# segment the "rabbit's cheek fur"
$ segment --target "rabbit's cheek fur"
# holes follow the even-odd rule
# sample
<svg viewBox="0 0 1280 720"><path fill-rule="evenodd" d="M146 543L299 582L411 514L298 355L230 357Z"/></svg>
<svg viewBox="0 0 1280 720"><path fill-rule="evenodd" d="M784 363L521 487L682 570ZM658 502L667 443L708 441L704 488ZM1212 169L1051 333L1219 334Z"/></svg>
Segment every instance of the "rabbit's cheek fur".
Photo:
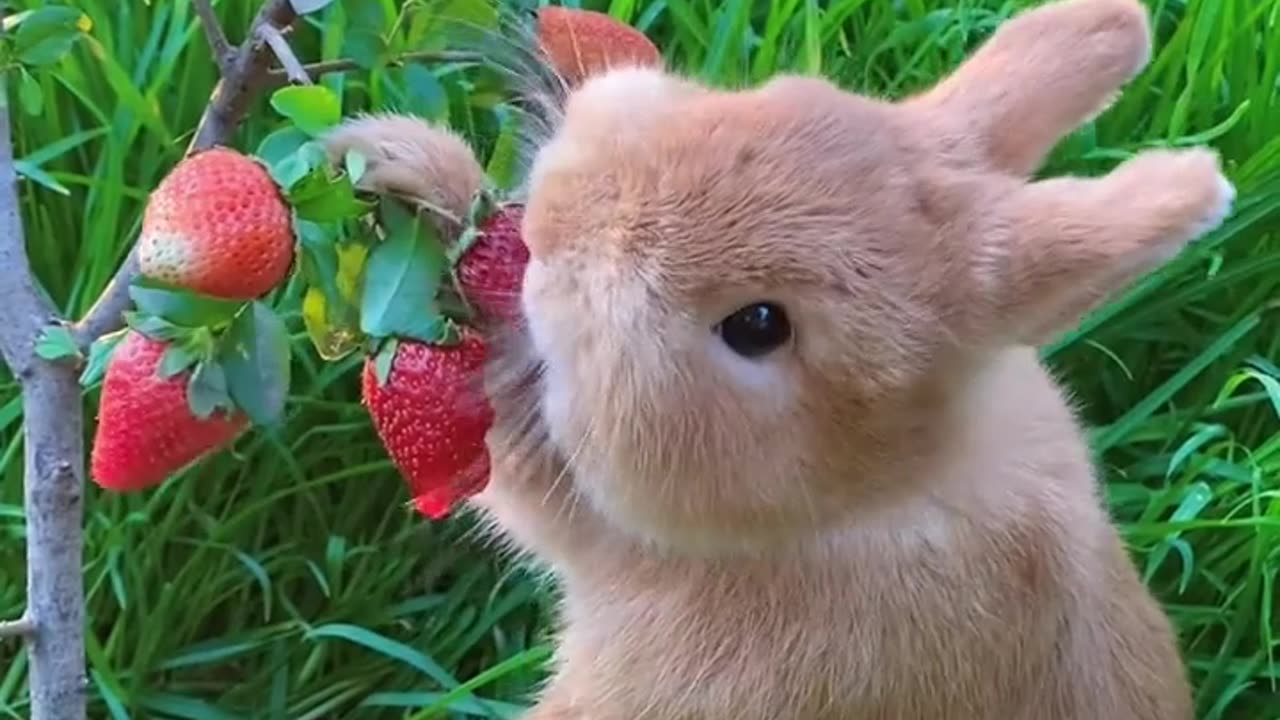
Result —
<svg viewBox="0 0 1280 720"><path fill-rule="evenodd" d="M706 548L728 544L737 547L768 524L768 508L795 493L783 490L776 480L796 470L796 462L779 463L779 456L803 458L785 429L794 413L789 404L795 383L783 368L727 355L712 331L657 307L636 273L624 271L610 281L600 282L601 274L575 272L576 258L567 253L530 262L524 285L524 305L532 348L543 366L540 408L551 439L570 468L573 485L605 519L628 534L646 542ZM760 438L751 428L778 428L775 436Z"/></svg>

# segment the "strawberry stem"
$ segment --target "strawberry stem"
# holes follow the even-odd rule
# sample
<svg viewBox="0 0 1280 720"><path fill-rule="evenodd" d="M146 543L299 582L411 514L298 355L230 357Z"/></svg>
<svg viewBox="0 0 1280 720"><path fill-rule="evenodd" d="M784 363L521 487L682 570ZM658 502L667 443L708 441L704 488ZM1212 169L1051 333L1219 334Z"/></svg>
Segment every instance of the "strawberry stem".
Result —
<svg viewBox="0 0 1280 720"><path fill-rule="evenodd" d="M467 225L457 240L446 252L449 263L451 267L456 266L469 249L484 236L474 225Z"/></svg>
<svg viewBox="0 0 1280 720"><path fill-rule="evenodd" d="M476 313L462 292L446 294L442 293L438 300L441 309L449 318L467 322L475 317Z"/></svg>

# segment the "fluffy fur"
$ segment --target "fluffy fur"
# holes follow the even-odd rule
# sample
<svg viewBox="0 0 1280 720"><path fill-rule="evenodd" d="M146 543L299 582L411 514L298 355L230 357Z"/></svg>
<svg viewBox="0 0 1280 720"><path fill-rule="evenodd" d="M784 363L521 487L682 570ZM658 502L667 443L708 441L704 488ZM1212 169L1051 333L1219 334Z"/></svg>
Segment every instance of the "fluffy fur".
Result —
<svg viewBox="0 0 1280 720"><path fill-rule="evenodd" d="M1087 446L1064 393L1039 363L1032 349L1223 220L1233 193L1208 150L1144 152L1102 178L1029 179L1056 141L1103 106L1150 57L1148 18L1135 0L1061 0L1013 18L963 66L929 92L895 103L858 96L814 78L779 77L755 89L716 90L656 69L616 68L575 89L530 172L524 232L533 257L524 282L525 326L503 341L489 379L499 420L488 438L494 461L492 483L476 502L506 537L549 563L566 592L555 676L529 717L538 720L1191 720L1191 696L1170 625L1138 577L1100 500ZM734 309L763 299L783 304L796 327L790 344L756 361L734 356L711 328ZM418 147L384 156L400 178L438 165L444 136L372 123L355 135L393 135ZM462 183L478 166L450 155L456 173L422 175L431 183Z"/></svg>

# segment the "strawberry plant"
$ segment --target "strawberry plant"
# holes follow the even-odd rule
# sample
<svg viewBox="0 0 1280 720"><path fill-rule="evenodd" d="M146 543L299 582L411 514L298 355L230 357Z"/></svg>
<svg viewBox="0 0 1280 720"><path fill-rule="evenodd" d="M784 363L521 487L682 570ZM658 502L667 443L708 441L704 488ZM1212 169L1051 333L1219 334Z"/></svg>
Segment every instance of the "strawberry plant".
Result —
<svg viewBox="0 0 1280 720"><path fill-rule="evenodd" d="M392 196L378 196L356 188L368 161L353 150L334 163L327 156L318 138L340 122L336 98L326 87L314 86L283 88L272 97L272 105L289 121L264 140L258 149L292 208L297 225L298 273L303 292L302 313L308 337L320 358L334 362L355 353L363 354L362 393L372 421L389 454L406 479L417 510L433 518L443 517L457 500L481 489L487 481L488 459L483 437L493 417L479 381L485 357L485 339L475 327L501 319L512 320L527 252L519 236L518 215L502 205L500 192L490 187L478 192L460 230L448 238L439 229L457 219L436 216L433 210L413 207Z"/></svg>

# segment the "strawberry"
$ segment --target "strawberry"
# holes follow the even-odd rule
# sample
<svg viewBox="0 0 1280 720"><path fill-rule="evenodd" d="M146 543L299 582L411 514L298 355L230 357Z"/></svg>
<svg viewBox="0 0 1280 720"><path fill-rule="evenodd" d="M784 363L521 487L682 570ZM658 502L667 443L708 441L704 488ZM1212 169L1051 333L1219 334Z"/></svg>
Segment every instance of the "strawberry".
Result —
<svg viewBox="0 0 1280 720"><path fill-rule="evenodd" d="M504 205L481 223L473 243L462 254L457 265L458 283L465 298L478 312L482 320L512 321L520 314L520 297L524 271L530 256L521 235L522 205Z"/></svg>
<svg viewBox="0 0 1280 720"><path fill-rule="evenodd" d="M488 483L489 457L484 437L494 418L494 412L479 386L487 349L482 339L474 331L462 328L460 342L446 346L399 339L384 383L379 380L375 357L367 358L362 375L363 399L381 441L408 484L419 512L433 519L443 518L457 501L481 490Z"/></svg>
<svg viewBox="0 0 1280 720"><path fill-rule="evenodd" d="M284 280L292 264L294 242L290 210L266 169L253 159L231 149L219 147L186 157L165 177L148 199L137 249L142 275L196 292L232 300L249 300L263 295Z"/></svg>
<svg viewBox="0 0 1280 720"><path fill-rule="evenodd" d="M642 32L602 13L555 6L546 6L537 11L537 34L539 42L554 68L571 87L579 84L589 76L612 67L623 66L660 66L662 61L658 49Z"/></svg>
<svg viewBox="0 0 1280 720"><path fill-rule="evenodd" d="M190 411L187 392L190 369L164 379L157 371L169 343L149 337L135 330L129 330L114 350L105 373L91 461L91 477L100 487L121 492L139 490L158 484L199 458L230 443L247 426L247 418L239 411L232 416L218 412L202 420Z"/></svg>

